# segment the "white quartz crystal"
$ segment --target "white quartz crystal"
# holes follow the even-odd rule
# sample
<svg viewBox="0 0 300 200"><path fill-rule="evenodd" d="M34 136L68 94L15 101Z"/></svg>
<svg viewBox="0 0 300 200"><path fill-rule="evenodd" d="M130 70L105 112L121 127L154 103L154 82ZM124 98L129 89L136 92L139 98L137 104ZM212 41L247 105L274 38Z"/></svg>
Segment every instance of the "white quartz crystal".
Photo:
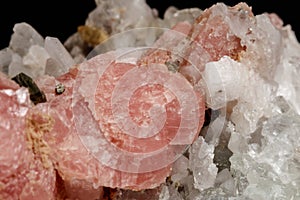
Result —
<svg viewBox="0 0 300 200"><path fill-rule="evenodd" d="M13 53L10 48L5 48L0 51L0 71L6 73L8 73L8 67L12 60L12 57Z"/></svg>
<svg viewBox="0 0 300 200"><path fill-rule="evenodd" d="M173 186L168 186L166 185L162 187L162 190L159 196L159 200L184 200L182 196L179 193Z"/></svg>
<svg viewBox="0 0 300 200"><path fill-rule="evenodd" d="M61 42L56 38L47 36L45 39L45 50L47 51L51 58L48 58L52 61L48 61L46 67L46 74L49 74L54 76L58 76L67 72L75 63L73 59L69 53L65 48Z"/></svg>
<svg viewBox="0 0 300 200"><path fill-rule="evenodd" d="M33 27L26 23L22 22L15 25L13 29L14 32L11 38L10 42L9 47L0 51L0 68L2 68L2 71L7 73L11 78L21 72L25 73L29 76L35 79L42 75L46 74L54 76L58 76L63 74L67 72L69 68L73 66L75 63L69 52L68 52L64 46L57 38L48 36L44 39Z"/></svg>
<svg viewBox="0 0 300 200"><path fill-rule="evenodd" d="M292 108L296 110L296 111L300 116L300 87L299 89L300 81L299 77L300 71L300 58L299 54L300 50L300 45L297 40L294 33L291 31L290 27L286 27L285 33L287 37L283 39L286 44L283 50L282 57L285 59L282 59L280 65L276 69L275 77L275 81L279 84L278 95L284 98L291 104Z"/></svg>
<svg viewBox="0 0 300 200"><path fill-rule="evenodd" d="M246 197L257 199L274 199L278 198L287 199L296 199L300 198L299 191L300 175L299 150L300 116L291 111L288 113L277 115L266 120L261 131L262 137L261 144L248 144L246 151L242 152L234 152L234 153L231 159L232 167L241 171L246 175L249 185L245 190L243 194Z"/></svg>
<svg viewBox="0 0 300 200"><path fill-rule="evenodd" d="M213 162L214 153L214 147L213 145L209 145L205 142L203 137L199 137L193 144L189 150L190 154L189 161L189 168L192 172L194 177L194 187L200 191L208 188L213 186L217 175L217 171L218 171L216 166Z"/></svg>
<svg viewBox="0 0 300 200"><path fill-rule="evenodd" d="M202 10L198 8L195 7L195 8L182 9L180 10L173 6L169 6L171 7L168 7L164 14L164 22L167 27L172 27L178 23L179 22L186 21L192 24L197 17L202 13Z"/></svg>
<svg viewBox="0 0 300 200"><path fill-rule="evenodd" d="M233 179L232 175L228 169L226 168L219 172L216 178L215 182L215 186L217 186L223 189L223 191L229 195L230 196L234 196L235 194L235 186L234 177Z"/></svg>
<svg viewBox="0 0 300 200"><path fill-rule="evenodd" d="M229 8L221 2L208 12L198 8L178 9L172 5L167 9L162 20L158 16L157 10L150 8L144 0L96 0L96 8L90 12L85 21L85 25L96 29L107 35L108 39L95 46L88 44L77 31L65 41L50 36L42 37L35 29L25 22L15 24L9 46L0 51L0 70L11 77L23 72L35 79L44 74L56 77L68 72L69 68L96 55L115 50L121 55L129 49L134 53L134 48L150 47L164 31L164 37L158 44L157 48L165 45L178 54L186 53L186 59L192 62L179 73L193 75L192 86L204 92L206 107L216 114L211 117L210 123L202 129L200 135L184 154L174 162L170 176L160 187L143 191L120 190L116 199L182 200L237 200L300 199L300 46L290 26L282 26L283 22L274 14L264 13L254 16L246 6L241 4L239 8ZM166 30L183 21L190 23L192 28L188 36L195 37L198 46L190 48L190 38L184 35L176 42L176 35ZM243 50L231 49L238 55L218 55L225 48L229 49L237 40ZM134 60L127 60L121 56L116 61L121 62L136 63L142 53L133 55ZM85 89L95 88L93 81L89 80L80 88ZM199 26L194 26L195 19L203 13L203 18ZM228 163L221 168L219 161L226 156ZM217 48L219 42L224 43L227 47ZM221 41L217 41L222 34L227 34ZM208 33L209 27L216 32ZM193 64L198 62L199 71ZM233 43L227 44L234 37ZM185 29L185 25L179 28Z"/></svg>
<svg viewBox="0 0 300 200"><path fill-rule="evenodd" d="M17 54L13 54L11 60L11 61L8 68L8 74L11 78L12 77L22 72L26 74L31 73L31 69L24 67L22 60L22 57Z"/></svg>
<svg viewBox="0 0 300 200"><path fill-rule="evenodd" d="M45 74L45 68L47 59L50 57L46 50L42 47L37 45L32 45L29 49L28 53L23 57L23 61L24 67L28 68L30 69L32 73L28 74L30 76L36 78L34 77L38 77L44 74Z"/></svg>
<svg viewBox="0 0 300 200"><path fill-rule="evenodd" d="M182 179L188 176L188 165L189 159L184 156L180 156L174 163L173 167L172 168L171 180L176 183L180 183Z"/></svg>
<svg viewBox="0 0 300 200"><path fill-rule="evenodd" d="M117 0L113 1L105 0L96 1L97 7L90 12L86 20L85 25L89 27L92 27L110 36L108 40L105 40L97 45L92 47L93 49L88 52L84 52L85 48L92 46L84 42L80 35L76 33L69 37L64 44L71 53L74 59L78 60L82 57L86 56L87 60L95 55L120 48L132 47L149 46L156 40L161 33L163 28L169 28L169 23L166 23L161 19L158 16L157 10L151 8L146 4L145 0L133 0L129 1Z"/></svg>
<svg viewBox="0 0 300 200"><path fill-rule="evenodd" d="M246 67L241 64L242 63L237 62L226 56L222 58L216 62L210 62L206 64L204 72L202 74L203 79L202 80L204 87L206 90L206 102L208 103L209 107L215 110L220 108L225 107L227 102L237 99L241 94L244 90L248 76Z"/></svg>
<svg viewBox="0 0 300 200"><path fill-rule="evenodd" d="M70 54L73 58L75 63L78 63L76 64L83 62L85 59L85 55L84 51L87 44L85 44L83 40L80 36L78 32L72 34L63 44L69 52Z"/></svg>
<svg viewBox="0 0 300 200"><path fill-rule="evenodd" d="M12 34L9 46L13 51L21 56L25 56L29 50L30 46L35 45L44 46L44 38L31 26L27 23L23 22L21 23L17 23L13 28L14 33Z"/></svg>
<svg viewBox="0 0 300 200"><path fill-rule="evenodd" d="M96 1L97 7L89 15L85 24L106 30L109 34L113 34L121 32L130 29L144 27L150 27L155 26L158 22L159 18L157 17L157 13L153 10L146 4L145 0L134 0L128 1L118 0L112 1L106 0L102 1L102 0Z"/></svg>

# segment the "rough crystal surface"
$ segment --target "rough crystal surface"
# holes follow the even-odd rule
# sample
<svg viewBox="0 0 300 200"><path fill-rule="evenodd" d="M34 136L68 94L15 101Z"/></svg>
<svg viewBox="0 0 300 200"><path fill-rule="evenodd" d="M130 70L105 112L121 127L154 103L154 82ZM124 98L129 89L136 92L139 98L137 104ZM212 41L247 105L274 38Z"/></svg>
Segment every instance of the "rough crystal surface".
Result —
<svg viewBox="0 0 300 200"><path fill-rule="evenodd" d="M234 168L239 170L246 174L249 185L244 192L244 196L258 198L278 198L276 197L291 199L295 199L299 198L297 185L299 184L299 157L298 153L299 145L299 117L294 112L290 112L283 115L278 115L270 118L264 123L261 134L263 138L262 137L261 145L253 143L249 145L244 153L237 153L235 152L230 160Z"/></svg>
<svg viewBox="0 0 300 200"><path fill-rule="evenodd" d="M0 105L0 136L1 142L0 146L1 150L0 155L0 199L6 199L10 200L17 199L40 199L55 200L55 175L52 165L46 166L36 153L31 148L30 142L28 140L29 133L27 124L28 120L28 114L29 110L32 106L29 100L29 94L27 89L18 87L10 80L6 76L1 74L0 89L0 99L2 103Z"/></svg>
<svg viewBox="0 0 300 200"><path fill-rule="evenodd" d="M113 2L109 1L103 1L99 0L101 1L96 1L98 7L88 15L90 16L87 19L86 24L106 30L109 34L113 34L121 32L129 29L143 27L150 27L154 25L159 18L155 16L155 12L146 4L145 0L140 0L126 1L117 0ZM140 18L136 18L137 15Z"/></svg>
<svg viewBox="0 0 300 200"><path fill-rule="evenodd" d="M10 43L8 48L1 50L1 61L0 65L2 69L2 71L7 73L11 78L21 72L25 73L29 76L35 79L45 74L50 74L53 76L58 76L63 74L67 72L72 65L76 64L70 54L59 40L56 38L48 36L44 39L33 27L26 23L22 22L15 25L13 30L14 32L11 38Z"/></svg>
<svg viewBox="0 0 300 200"><path fill-rule="evenodd" d="M12 52L9 48L5 48L0 51L0 71L6 73L7 75L8 71L8 67L11 62L13 53Z"/></svg>
<svg viewBox="0 0 300 200"><path fill-rule="evenodd" d="M32 45L29 49L28 53L23 57L23 60L24 68L26 68L29 70L26 70L28 75L32 77L38 77L44 74L45 73L45 69L46 63L49 58L49 56L47 52L43 47L36 45ZM10 74L10 76L14 76L18 74Z"/></svg>
<svg viewBox="0 0 300 200"><path fill-rule="evenodd" d="M13 28L14 33L12 34L11 39L9 46L13 51L21 56L25 56L32 45L36 45L43 46L44 44L44 40L42 36L31 26L28 24L24 22L20 23L17 23Z"/></svg>
<svg viewBox="0 0 300 200"><path fill-rule="evenodd" d="M171 6L165 11L163 21L166 25L168 27L172 27L176 25L177 23L181 22L186 21L192 24L197 17L203 12L201 9L194 7L196 8L192 8L184 9L180 10L173 6Z"/></svg>
<svg viewBox="0 0 300 200"><path fill-rule="evenodd" d="M299 88L300 62L300 46L291 27L284 24L280 17L273 13L265 13L254 15L250 6L242 2L231 7L219 2L204 10L193 8L180 10L171 6L165 11L163 19L159 18L156 10L149 7L144 0L120 1L96 0L97 7L89 13L84 24L64 42L60 42L57 38L48 36L44 38L32 27L24 22L16 24L8 47L0 51L0 70L6 74L0 74L0 97L1 101L0 128L1 147L0 160L0 199L34 198L40 199L46 195L50 199L99 199L114 195L115 199L187 200L218 199L300 199L300 140L300 93ZM199 136L183 155L170 166L151 173L133 173L121 171L99 163L91 153L99 153L99 146L104 146L106 140L98 140L96 135L79 138L78 133L96 132L99 118L104 125L100 128L106 133L114 133L110 139L116 144L132 152L139 150L146 152L162 144L162 139L144 143L114 130L119 130L109 113L124 109L119 101L111 101L112 94L108 94L116 87L120 90L113 97L121 97L123 91L128 91L129 83L117 85L115 81L136 62L141 70L146 65L150 68L157 63L170 73L181 74L195 91L205 95L206 110L211 111ZM163 103L170 103L175 96L168 91L156 88L158 93L163 91L165 99L158 95L156 101L149 98L155 87L151 87L144 96L141 91L133 92L134 97L141 96L144 101L131 100L127 104L132 106L129 114L135 114L134 121L144 125L149 122L147 110L150 103L156 103L157 107L150 111L159 113ZM34 106L29 104L27 91L8 79L23 71L34 79L47 96L48 102ZM93 102L96 80L103 72L106 76L100 84L98 103ZM104 159L114 166L118 164L107 149L103 148ZM137 47L147 47L144 53L131 53L132 57L120 56ZM109 73L92 68L99 65L111 66ZM156 126L152 130L159 129L164 111L157 115ZM54 93L57 84L63 84L65 91L61 94ZM86 67L85 75L77 79L79 66ZM76 80L81 96L72 96ZM51 131L44 134L48 127L44 125L55 120ZM165 162L166 156L152 161L157 164ZM71 109L72 97L76 97L75 112ZM151 162L142 165L143 159L131 162L146 167ZM87 151L82 142L89 142L92 151ZM50 116L48 121L41 117L40 112ZM29 126L25 123L29 118L31 123L40 126ZM168 111L176 110L176 100ZM138 85L138 74L131 79ZM174 86L182 89L181 84L174 82ZM174 111L173 122L179 121ZM91 59L99 54L104 54L98 59ZM129 160L119 165L126 167ZM110 111L106 105L115 105ZM163 74L161 70L157 70L157 74ZM75 117L79 126L75 127ZM188 119L183 119L182 123L187 123ZM103 114L95 116L96 111ZM138 109L131 105L140 105ZM123 114L118 122L122 122ZM21 179L25 173L27 178ZM189 137L179 137L183 140ZM10 156L13 151L16 156Z"/></svg>
<svg viewBox="0 0 300 200"><path fill-rule="evenodd" d="M45 47L44 47L48 54L49 54L50 58L47 59L47 63L43 65L45 65L45 72L46 74L50 74L56 77L60 75L68 72L69 68L75 64L73 59L69 53L65 48L61 42L56 38L47 36L45 39Z"/></svg>
<svg viewBox="0 0 300 200"><path fill-rule="evenodd" d="M214 150L214 146L212 145L208 145L205 141L203 137L199 137L193 144L190 149L189 169L192 171L194 178L194 187L199 190L201 191L208 188L213 186L217 175L217 168L213 161L214 153L213 155Z"/></svg>

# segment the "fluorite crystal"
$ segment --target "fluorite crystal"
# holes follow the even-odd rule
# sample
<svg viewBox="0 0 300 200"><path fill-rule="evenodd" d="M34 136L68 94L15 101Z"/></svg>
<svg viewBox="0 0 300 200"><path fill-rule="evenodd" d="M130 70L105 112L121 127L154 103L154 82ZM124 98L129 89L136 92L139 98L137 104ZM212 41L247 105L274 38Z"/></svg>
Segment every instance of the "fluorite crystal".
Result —
<svg viewBox="0 0 300 200"><path fill-rule="evenodd" d="M271 13L254 14L250 6L243 2L230 6L220 2L204 10L195 7L180 10L170 5L162 17L143 0L122 1L96 0L96 8L89 13L84 24L78 25L78 31L62 42L51 36L43 38L35 29L25 22L16 24L8 47L0 51L0 108L0 146L2 150L0 154L0 199L120 199L182 200L227 199L300 199L300 81L300 45L290 25L285 25L278 15ZM21 73L28 74L47 97L47 101L35 105L29 101L29 90L18 85L10 79Z"/></svg>

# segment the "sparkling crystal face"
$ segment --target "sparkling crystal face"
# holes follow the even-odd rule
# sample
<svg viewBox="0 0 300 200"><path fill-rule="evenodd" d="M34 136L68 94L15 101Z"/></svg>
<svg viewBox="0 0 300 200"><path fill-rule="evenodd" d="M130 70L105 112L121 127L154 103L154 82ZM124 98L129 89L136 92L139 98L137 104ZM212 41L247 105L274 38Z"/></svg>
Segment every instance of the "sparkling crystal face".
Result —
<svg viewBox="0 0 300 200"><path fill-rule="evenodd" d="M134 63L128 63L127 61L136 59L137 51L152 51L153 49L130 48L119 55L115 52L100 55L90 59L85 64L81 65L76 81L74 93L73 111L77 113L81 109L78 103L82 97L94 96L94 99L85 99L89 103L88 107L92 113L93 119L88 119L97 122L99 127L93 132L90 130L83 130L80 122L76 127L85 146L93 152L98 160L104 165L120 171L135 173L147 173L156 171L170 166L186 149L195 139L199 133L203 123L204 109L204 98L201 93L195 91L189 82L179 73L170 72L165 64L155 63L137 66L138 62ZM91 81L98 83L96 88L88 90L81 89L81 84L86 84ZM88 142L87 138L92 137L103 145L97 149ZM109 54L113 55L112 60L103 61ZM112 155L109 160L106 155ZM92 68L96 73L90 72ZM161 162L155 162L158 158ZM97 76L94 75L98 72Z"/></svg>
<svg viewBox="0 0 300 200"><path fill-rule="evenodd" d="M35 29L25 22L16 24L8 47L0 52L0 199L40 199L46 197L50 200L59 199L140 199L144 200L223 199L299 199L300 159L299 153L300 111L299 75L300 71L300 46L290 26L285 26L280 17L273 13L254 14L250 6L242 2L233 6L217 3L206 9L192 8L179 10L175 7L169 7L162 18L142 0L125 1L121 0L96 0L97 7L87 16L85 24L78 27L78 31L64 42L49 36L43 38Z"/></svg>

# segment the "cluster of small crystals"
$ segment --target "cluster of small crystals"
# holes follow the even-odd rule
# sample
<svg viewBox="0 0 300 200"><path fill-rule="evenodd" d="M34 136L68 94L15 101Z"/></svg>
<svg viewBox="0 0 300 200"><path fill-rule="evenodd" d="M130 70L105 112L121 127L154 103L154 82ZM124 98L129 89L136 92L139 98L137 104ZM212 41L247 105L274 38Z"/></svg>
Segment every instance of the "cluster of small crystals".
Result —
<svg viewBox="0 0 300 200"><path fill-rule="evenodd" d="M183 156L178 159L174 164L171 176L159 189L143 192L120 190L117 198L124 200L129 199L147 199L151 193L151 199L168 200L233 199L300 199L300 78L300 46L290 26L286 26L278 30L271 22L272 17L265 14L255 15L255 27L251 21L245 20L245 24L238 24L234 21L227 20L233 33L241 39L241 44L247 46L247 50L238 61L224 55L220 60L207 63L202 75L203 81L197 85L206 88L207 98L206 102L216 115L208 127L204 127L205 134L197 139ZM55 76L63 74L73 65L82 62L87 55L87 49L96 46L79 32L75 33L63 44L57 38L48 36L44 38L32 27L24 22L15 25L9 46L0 51L0 70L12 77L21 72L26 73L34 78L44 74ZM97 30L104 39L134 28L149 27L157 27L170 28L178 22L185 20L191 22L203 12L197 8L178 10L174 7L170 7L166 12L163 19L159 18L156 11L152 9L142 0L122 1L96 0L97 7L88 15L85 26L86 30ZM148 45L157 39L158 33L154 31L150 33L137 35L125 34L128 38L116 37L113 49L126 46ZM137 22L136 16L141 16ZM227 157L224 162L222 156Z"/></svg>
<svg viewBox="0 0 300 200"><path fill-rule="evenodd" d="M245 44L248 49L238 62L225 56L216 62L207 63L203 76L210 94L208 101L214 109L226 108L228 110L223 132L230 132L228 147L233 153L230 159L231 165L230 172L232 181L230 188L220 185L227 197L243 196L252 199L299 199L300 167L299 161L300 121L299 99L300 95L298 78L300 70L299 58L300 46L290 26L278 29L273 25L274 21L281 22L275 15L262 14L255 16L255 27L249 22L235 26L234 21L230 22L233 32L241 37L241 43ZM221 90L226 92L223 99L217 98ZM220 75L221 79L211 79L214 72ZM242 29L251 29L251 34L243 34ZM236 182L235 178L244 177L242 182ZM215 188L214 192L218 193L220 188ZM243 184L242 190L236 185ZM221 173L218 173L216 181L217 181ZM240 177L236 177L236 173L240 174ZM254 38L255 42L250 43Z"/></svg>
<svg viewBox="0 0 300 200"><path fill-rule="evenodd" d="M16 75L21 72L25 73L33 78L36 78L42 75L47 74L55 76L58 76L68 71L69 67L75 64L74 60L61 42L57 38L48 36L44 38L31 26L24 22L22 22L14 25L13 29L14 33L12 34L10 42L8 47L0 51L0 69L11 77Z"/></svg>

